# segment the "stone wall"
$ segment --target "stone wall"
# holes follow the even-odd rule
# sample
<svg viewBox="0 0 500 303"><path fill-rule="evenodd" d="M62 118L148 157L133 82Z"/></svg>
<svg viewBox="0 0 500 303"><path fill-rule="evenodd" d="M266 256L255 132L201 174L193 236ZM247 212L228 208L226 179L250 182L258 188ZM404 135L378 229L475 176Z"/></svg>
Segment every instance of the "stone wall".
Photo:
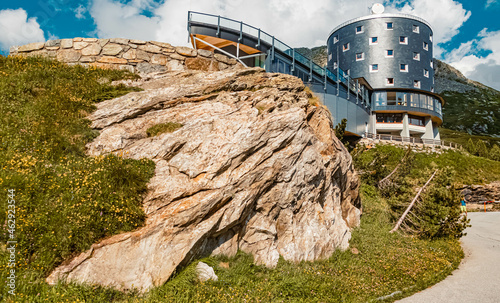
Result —
<svg viewBox="0 0 500 303"><path fill-rule="evenodd" d="M70 64L80 64L86 66L94 66L102 68L123 69L133 72L145 73L167 71L178 71L188 69L210 71L219 71L239 65L235 59L205 50L197 50L187 47L175 47L167 43L118 38L108 39L83 38L51 40L46 42L33 43L17 47L12 47L9 55L34 56L41 56L55 59Z"/></svg>

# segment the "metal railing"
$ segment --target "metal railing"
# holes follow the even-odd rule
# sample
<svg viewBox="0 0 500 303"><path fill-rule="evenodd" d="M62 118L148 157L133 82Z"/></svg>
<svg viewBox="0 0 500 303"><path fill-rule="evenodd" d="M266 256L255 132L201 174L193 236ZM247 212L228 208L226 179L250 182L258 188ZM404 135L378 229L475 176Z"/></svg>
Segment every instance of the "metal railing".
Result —
<svg viewBox="0 0 500 303"><path fill-rule="evenodd" d="M393 135L367 133L366 133L365 133L364 137L369 139L387 141L406 143L415 144L419 144L435 146L439 146L452 148L457 149L462 149L462 145L453 142L449 142L442 140L425 139L413 137L405 137Z"/></svg>
<svg viewBox="0 0 500 303"><path fill-rule="evenodd" d="M191 23L193 22L209 24L213 26L217 26L217 34L220 34L221 28L228 29L239 32L240 42L244 33L258 40L256 47L260 46L262 41L266 43L271 47L271 55L274 60L275 49L291 57L293 60L292 67L296 60L310 69L310 78L314 72L321 77L325 87L328 79L337 84L342 83L358 98L359 98L366 107L370 107L370 100L366 99L360 88L359 83L350 79L349 75L339 68L338 71L338 76L326 68L321 67L311 59L305 56L295 49L289 46L280 40L260 29L239 21L217 15L188 11L188 31L191 36Z"/></svg>

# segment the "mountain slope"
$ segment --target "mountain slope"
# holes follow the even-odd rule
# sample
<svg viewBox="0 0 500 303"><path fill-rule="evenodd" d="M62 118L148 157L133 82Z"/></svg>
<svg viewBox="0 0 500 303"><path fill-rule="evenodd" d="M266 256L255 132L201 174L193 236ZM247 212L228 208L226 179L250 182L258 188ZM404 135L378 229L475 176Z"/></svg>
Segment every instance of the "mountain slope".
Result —
<svg viewBox="0 0 500 303"><path fill-rule="evenodd" d="M471 134L500 137L500 92L494 89L467 78L459 71L451 66L439 60L434 59L435 73L435 91L445 99L445 104L443 108L444 122L443 127ZM315 62L321 66L325 66L327 61L327 50L326 46L311 48L297 48L301 53L312 58Z"/></svg>

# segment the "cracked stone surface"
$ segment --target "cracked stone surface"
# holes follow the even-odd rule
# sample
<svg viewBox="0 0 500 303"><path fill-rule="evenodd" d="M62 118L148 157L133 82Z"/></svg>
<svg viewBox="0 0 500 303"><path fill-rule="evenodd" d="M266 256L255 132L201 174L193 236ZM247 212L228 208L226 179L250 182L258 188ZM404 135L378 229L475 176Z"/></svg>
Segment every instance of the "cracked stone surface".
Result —
<svg viewBox="0 0 500 303"><path fill-rule="evenodd" d="M143 291L164 284L175 270L202 256L213 254L235 255L238 250L252 254L256 263L272 267L276 265L280 255L285 259L296 262L328 258L337 249L346 249L351 235L351 228L359 224L361 209L358 193L359 183L349 153L335 136L329 112L320 105L311 105L303 84L298 78L281 74L269 74L258 68L217 72L185 71L156 74L129 84L139 86L145 90L98 104L97 109L89 118L100 134L88 147L88 153L93 156L109 153L117 153L133 159L150 158L156 163L155 176L150 180L143 204L147 219L144 227L103 240L85 252L55 269L46 280L55 284L59 279L100 284L121 290L136 289ZM146 130L152 125L174 121L184 125L173 132L147 137Z"/></svg>

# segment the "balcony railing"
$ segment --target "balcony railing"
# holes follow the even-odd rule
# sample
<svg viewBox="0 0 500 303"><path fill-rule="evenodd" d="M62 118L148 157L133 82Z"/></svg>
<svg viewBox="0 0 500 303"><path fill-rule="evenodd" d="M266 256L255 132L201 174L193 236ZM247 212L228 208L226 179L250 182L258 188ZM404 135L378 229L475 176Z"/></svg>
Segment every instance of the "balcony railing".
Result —
<svg viewBox="0 0 500 303"><path fill-rule="evenodd" d="M406 143L415 144L420 144L434 146L438 146L457 149L463 149L462 145L453 142L449 142L441 140L425 139L413 137L406 137L391 135L381 134L365 133L364 137L369 139L387 141Z"/></svg>
<svg viewBox="0 0 500 303"><path fill-rule="evenodd" d="M329 70L318 65L295 49L286 44L280 40L260 29L236 20L217 15L188 11L188 30L191 35L191 23L193 22L209 24L213 26L217 26L217 33L220 33L221 28L229 29L240 33L240 41L244 34L253 37L258 41L259 46L263 41L271 47L272 55L277 50L293 58L293 60L301 63L310 69L311 77L313 72L320 76L326 88L327 79L338 84L343 83L353 94L359 98L366 107L370 107L370 102L366 99L361 90L359 84L351 79L343 70L339 69L337 75Z"/></svg>

